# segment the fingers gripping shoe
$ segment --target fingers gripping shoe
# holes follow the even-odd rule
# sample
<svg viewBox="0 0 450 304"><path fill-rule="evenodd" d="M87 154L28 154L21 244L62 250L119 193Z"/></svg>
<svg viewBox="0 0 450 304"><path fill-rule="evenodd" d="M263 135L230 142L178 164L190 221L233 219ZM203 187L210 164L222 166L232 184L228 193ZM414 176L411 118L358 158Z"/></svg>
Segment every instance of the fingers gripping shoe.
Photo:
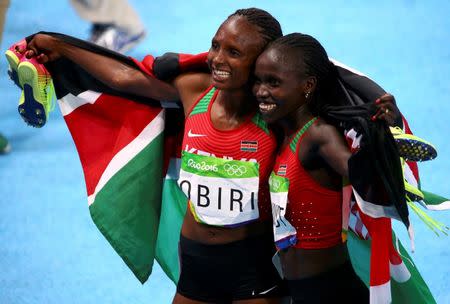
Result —
<svg viewBox="0 0 450 304"><path fill-rule="evenodd" d="M397 127L390 127L391 132L397 144L398 149L400 157L401 157L408 161L425 161L434 159L437 155L437 152L434 146L430 143L414 135L410 134L405 134L401 128Z"/></svg>
<svg viewBox="0 0 450 304"><path fill-rule="evenodd" d="M21 85L20 85L17 72L20 61L24 56L24 53L26 49L27 43L25 39L22 39L22 40L12 45L6 50L5 55L9 65L9 68L8 73L11 79L20 89L22 89Z"/></svg>
<svg viewBox="0 0 450 304"><path fill-rule="evenodd" d="M54 90L51 76L44 66L43 64L38 63L35 58L28 59L23 57L19 64L17 69L19 82L23 89L23 93L19 101L18 110L20 114L26 123L34 127L42 127L46 122L48 118L49 112L53 110L54 106L53 98L54 94Z"/></svg>

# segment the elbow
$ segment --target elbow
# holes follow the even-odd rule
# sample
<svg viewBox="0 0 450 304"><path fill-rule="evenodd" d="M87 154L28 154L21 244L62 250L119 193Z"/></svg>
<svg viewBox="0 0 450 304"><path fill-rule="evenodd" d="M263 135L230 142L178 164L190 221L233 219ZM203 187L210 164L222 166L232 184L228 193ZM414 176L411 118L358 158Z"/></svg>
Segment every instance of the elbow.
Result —
<svg viewBox="0 0 450 304"><path fill-rule="evenodd" d="M122 92L127 92L127 88L131 88L130 87L133 82L133 78L132 71L129 71L121 70L116 72L112 75L108 85L110 87L114 90Z"/></svg>

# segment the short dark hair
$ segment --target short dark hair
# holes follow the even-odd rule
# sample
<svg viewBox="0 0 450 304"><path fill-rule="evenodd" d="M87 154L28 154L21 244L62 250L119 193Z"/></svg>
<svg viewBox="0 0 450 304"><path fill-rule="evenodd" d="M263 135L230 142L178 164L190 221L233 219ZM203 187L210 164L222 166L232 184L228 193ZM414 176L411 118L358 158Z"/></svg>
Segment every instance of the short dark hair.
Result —
<svg viewBox="0 0 450 304"><path fill-rule="evenodd" d="M282 32L280 24L276 18L266 11L261 9L255 8L248 8L246 9L239 9L228 17L227 20L235 16L241 16L246 18L249 23L257 27L264 41L265 45L272 41L276 40L278 38L282 37Z"/></svg>

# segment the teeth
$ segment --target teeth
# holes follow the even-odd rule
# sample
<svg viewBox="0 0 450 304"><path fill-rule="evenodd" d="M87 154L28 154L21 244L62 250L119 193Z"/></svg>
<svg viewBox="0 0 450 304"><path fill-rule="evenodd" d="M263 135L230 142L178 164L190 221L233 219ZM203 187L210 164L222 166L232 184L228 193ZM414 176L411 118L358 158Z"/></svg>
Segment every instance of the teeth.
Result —
<svg viewBox="0 0 450 304"><path fill-rule="evenodd" d="M230 75L230 73L226 71L214 70L214 73L219 76L225 76L223 77L228 76Z"/></svg>
<svg viewBox="0 0 450 304"><path fill-rule="evenodd" d="M275 104L269 104L261 103L260 105L259 103L259 108L263 111L269 111L273 110L276 106Z"/></svg>

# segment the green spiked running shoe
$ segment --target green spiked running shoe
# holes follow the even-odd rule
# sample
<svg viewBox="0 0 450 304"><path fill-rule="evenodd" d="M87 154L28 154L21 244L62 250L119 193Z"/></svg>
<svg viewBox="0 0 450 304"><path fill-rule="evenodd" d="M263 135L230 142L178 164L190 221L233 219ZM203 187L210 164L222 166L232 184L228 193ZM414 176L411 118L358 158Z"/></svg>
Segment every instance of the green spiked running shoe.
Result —
<svg viewBox="0 0 450 304"><path fill-rule="evenodd" d="M400 157L401 157L408 161L413 161L417 162L431 160L437 157L437 152L434 146L430 143L414 135L410 134L405 134L401 128L397 127L390 127L390 130L397 144L398 149Z"/></svg>
<svg viewBox="0 0 450 304"><path fill-rule="evenodd" d="M19 82L18 75L18 66L20 62L20 60L24 57L24 53L26 49L27 43L25 39L22 39L22 40L12 45L6 50L5 55L6 58L8 62L9 68L8 73L11 79L21 90L22 88Z"/></svg>
<svg viewBox="0 0 450 304"><path fill-rule="evenodd" d="M51 76L43 64L38 63L36 59L23 57L18 66L18 74L19 82L23 89L23 93L20 98L18 108L19 113L27 124L40 128L46 124L49 114L54 109L54 89Z"/></svg>

